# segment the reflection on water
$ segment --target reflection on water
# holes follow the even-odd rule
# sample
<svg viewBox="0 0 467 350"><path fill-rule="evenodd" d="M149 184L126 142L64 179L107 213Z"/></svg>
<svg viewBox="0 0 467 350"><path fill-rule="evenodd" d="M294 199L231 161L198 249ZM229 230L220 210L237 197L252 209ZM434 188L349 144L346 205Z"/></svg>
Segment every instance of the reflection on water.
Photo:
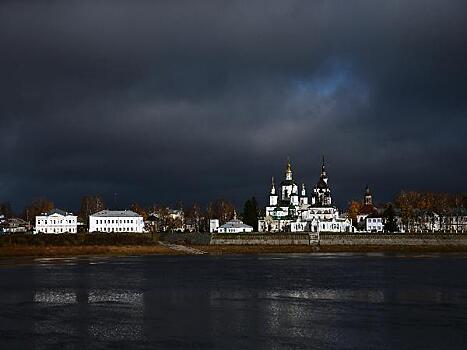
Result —
<svg viewBox="0 0 467 350"><path fill-rule="evenodd" d="M110 302L127 304L132 306L132 310L139 309L143 309L143 294L139 292L134 291L104 290L91 290L89 294L89 303L101 303Z"/></svg>
<svg viewBox="0 0 467 350"><path fill-rule="evenodd" d="M41 348L60 347L81 349L98 347L159 348L323 348L406 348L408 343L414 348L462 348L466 341L467 317L467 279L459 278L467 266L467 258L447 256L412 258L406 256L366 255L320 255L220 257L180 257L40 259L29 265L8 266L0 269L0 348Z"/></svg>
<svg viewBox="0 0 467 350"><path fill-rule="evenodd" d="M34 302L39 303L58 304L56 305L63 304L67 304L76 303L77 301L76 295L73 291L69 291L59 290L51 289L53 290L46 290L36 291L34 294Z"/></svg>
<svg viewBox="0 0 467 350"><path fill-rule="evenodd" d="M143 339L143 319L144 301L143 294L137 291L101 290L91 290L89 294L89 303L101 303L99 304L111 303L111 305L102 305L99 307L109 307L113 309L118 305L122 317L117 322L109 323L105 321L98 320L89 326L89 331L90 335L102 340L130 340L134 341Z"/></svg>
<svg viewBox="0 0 467 350"><path fill-rule="evenodd" d="M313 290L291 290L284 293L276 292L266 293L265 298L279 299L280 298L290 298L310 300L313 299L319 300L350 301L374 303L380 303L384 301L384 292L381 290L349 290L315 289Z"/></svg>

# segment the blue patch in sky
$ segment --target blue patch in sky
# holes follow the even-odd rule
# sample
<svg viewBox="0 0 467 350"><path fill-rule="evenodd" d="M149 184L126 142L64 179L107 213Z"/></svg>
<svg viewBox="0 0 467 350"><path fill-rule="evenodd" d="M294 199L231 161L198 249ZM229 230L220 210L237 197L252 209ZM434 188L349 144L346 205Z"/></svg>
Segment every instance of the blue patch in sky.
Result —
<svg viewBox="0 0 467 350"><path fill-rule="evenodd" d="M335 64L330 67L326 67L326 69L319 70L316 74L306 78L295 79L294 83L301 94L317 93L323 96L329 96L334 94L340 87L352 84L353 78L350 68L346 65L339 64Z"/></svg>

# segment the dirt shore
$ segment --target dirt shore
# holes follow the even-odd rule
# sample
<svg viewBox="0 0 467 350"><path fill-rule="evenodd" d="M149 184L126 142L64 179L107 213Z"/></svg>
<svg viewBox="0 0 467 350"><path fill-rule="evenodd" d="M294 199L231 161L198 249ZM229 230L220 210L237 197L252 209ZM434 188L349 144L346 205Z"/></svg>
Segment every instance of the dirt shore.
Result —
<svg viewBox="0 0 467 350"><path fill-rule="evenodd" d="M19 245L15 246L8 246L0 247L0 258L21 257L57 257L93 255L115 256L136 255L184 255L183 253L177 252L161 245L149 245L103 246L102 245L96 246L34 246Z"/></svg>
<svg viewBox="0 0 467 350"><path fill-rule="evenodd" d="M193 245L192 247L206 252L212 255L243 254L299 253L326 253L351 252L362 253L369 252L406 253L418 253L422 252L431 253L439 253L452 252L467 253L467 246L408 246L404 245L398 246L341 245L315 247L302 245L286 246L244 245L240 246L234 245ZM110 245L62 246L39 246L18 245L14 246L6 246L0 247L0 258L29 257L58 257L81 256L92 256L96 255L107 256L152 255L186 255L185 253L173 250L161 245L124 245L114 246Z"/></svg>

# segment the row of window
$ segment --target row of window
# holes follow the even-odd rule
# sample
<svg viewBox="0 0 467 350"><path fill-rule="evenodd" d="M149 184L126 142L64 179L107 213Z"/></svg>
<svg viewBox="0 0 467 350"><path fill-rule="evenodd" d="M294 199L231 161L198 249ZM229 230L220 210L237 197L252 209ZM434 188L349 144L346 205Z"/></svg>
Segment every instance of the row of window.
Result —
<svg viewBox="0 0 467 350"><path fill-rule="evenodd" d="M381 218L371 218L367 219L368 221L369 222L378 223L376 222L381 222Z"/></svg>
<svg viewBox="0 0 467 350"><path fill-rule="evenodd" d="M96 224L121 224L125 223L126 224L130 223L131 224L136 223L136 220L132 219L97 219L96 222Z"/></svg>
<svg viewBox="0 0 467 350"><path fill-rule="evenodd" d="M67 232L72 233L76 233L76 229L74 228L67 228L69 229L62 228L44 229L46 228L42 229L38 229L37 231L40 233L65 233Z"/></svg>
<svg viewBox="0 0 467 350"><path fill-rule="evenodd" d="M246 229L238 229L232 228L229 228L225 229L220 229L219 231L221 234L223 230L226 233L233 233L242 232L246 232Z"/></svg>
<svg viewBox="0 0 467 350"><path fill-rule="evenodd" d="M42 220L38 220L37 223L39 224L46 225L50 225L55 224L53 225L60 224L71 224L76 223L76 221L71 219L67 220L66 219L58 220L50 220L44 219Z"/></svg>
<svg viewBox="0 0 467 350"><path fill-rule="evenodd" d="M136 228L132 228L124 227L126 228L120 227L114 228L106 227L105 228L101 228L97 229L97 231L102 232L136 232L139 230L135 227Z"/></svg>
<svg viewBox="0 0 467 350"><path fill-rule="evenodd" d="M329 224L329 229L334 230L340 229L340 228L339 224L331 224L330 226ZM322 229L324 230L326 229L326 225L324 222L322 225Z"/></svg>

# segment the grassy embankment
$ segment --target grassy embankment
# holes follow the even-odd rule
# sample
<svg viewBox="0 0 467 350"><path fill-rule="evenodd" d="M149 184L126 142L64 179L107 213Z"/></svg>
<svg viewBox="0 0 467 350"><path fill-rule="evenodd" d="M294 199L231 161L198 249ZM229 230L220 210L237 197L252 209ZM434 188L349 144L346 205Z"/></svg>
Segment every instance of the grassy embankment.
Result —
<svg viewBox="0 0 467 350"><path fill-rule="evenodd" d="M0 257L54 257L88 255L109 255L107 256L158 254L169 255L182 254L158 244L158 236L154 236L143 234L91 234L87 234L35 235L12 234L0 237Z"/></svg>
<svg viewBox="0 0 467 350"><path fill-rule="evenodd" d="M87 234L35 235L16 234L0 236L0 258L5 257L59 257L89 255L104 255L109 256L157 254L162 255L184 255L182 253L158 244L159 236L147 234ZM282 253L298 253L355 252L422 253L467 252L467 245L361 245L321 245L321 247L302 245L198 245L189 240L178 243L202 250L214 255L233 254L259 254Z"/></svg>

